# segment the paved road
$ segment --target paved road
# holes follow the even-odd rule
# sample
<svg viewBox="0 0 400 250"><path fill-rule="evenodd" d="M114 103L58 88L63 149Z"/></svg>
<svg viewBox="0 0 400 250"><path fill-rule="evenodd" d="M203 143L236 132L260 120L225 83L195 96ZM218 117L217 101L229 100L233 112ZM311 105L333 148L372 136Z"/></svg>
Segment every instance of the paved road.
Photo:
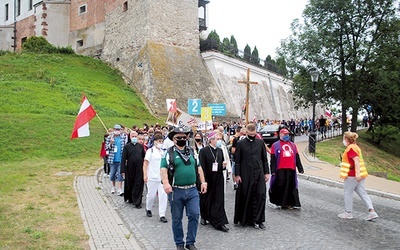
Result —
<svg viewBox="0 0 400 250"><path fill-rule="evenodd" d="M336 215L343 211L343 192L341 188L331 187L300 179L300 199L303 207L298 210L288 210L274 209L270 207L266 207L266 231L262 231L251 228L233 224L234 194L230 182L227 186L226 203L227 216L230 223L230 233L225 233L215 230L210 226L199 225L196 246L200 249L328 249L399 249L400 243L400 202L393 200L371 195L372 200L380 218L373 222L362 220L366 215L365 208L358 197L355 197L353 220L341 220ZM124 202L122 197L109 194L110 182L103 177L99 177L99 184L127 227L142 249L175 249L171 227L171 221L165 224L158 221L157 202L151 218L146 217L144 208L136 209L130 204ZM167 218L171 219L168 206Z"/></svg>

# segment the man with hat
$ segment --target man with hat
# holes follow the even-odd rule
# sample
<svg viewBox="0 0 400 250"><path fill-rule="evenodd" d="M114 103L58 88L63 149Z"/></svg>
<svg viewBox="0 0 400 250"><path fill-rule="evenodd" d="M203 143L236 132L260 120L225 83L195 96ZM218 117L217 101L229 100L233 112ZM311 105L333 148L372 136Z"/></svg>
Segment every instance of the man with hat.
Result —
<svg viewBox="0 0 400 250"><path fill-rule="evenodd" d="M296 145L290 141L290 133L285 127L279 131L280 140L274 143L271 148L271 161L270 165L271 173L271 177L269 195L270 202L284 209L287 208L300 208L301 205L299 200L296 169L296 166L299 172L303 175L304 171Z"/></svg>
<svg viewBox="0 0 400 250"><path fill-rule="evenodd" d="M123 195L122 184L123 179L120 170L120 165L122 156L122 152L127 140L127 136L122 131L122 125L116 124L112 133L107 137L106 142L106 150L109 151L108 162L110 165L110 180L112 183L111 194L115 194L116 190L115 186L117 181L118 187L118 195Z"/></svg>
<svg viewBox="0 0 400 250"><path fill-rule="evenodd" d="M225 180L223 171L226 169L227 161L225 160L223 151L221 148L223 146L223 137L219 130L209 132L208 137L209 145L199 151L199 160L205 176L207 180L207 193L200 195L200 202L201 224L206 226L207 221L216 229L223 232L228 232L229 228L225 226L228 222L225 210L225 197L224 192Z"/></svg>
<svg viewBox="0 0 400 250"><path fill-rule="evenodd" d="M201 183L201 192L206 194L207 186L202 169L197 163L192 149L187 144L187 138L190 131L181 127L173 129L167 136L175 144L167 152L161 162L161 176L164 189L168 196L171 208L172 224L172 228L175 244L179 250L183 250L185 245L182 221L184 208L186 208L186 214L188 218L188 227L186 241L186 248L192 250L197 249L194 244L196 239L200 209L199 202L199 193L196 187L197 173ZM168 173L168 167L172 164L174 168L172 183L169 182Z"/></svg>

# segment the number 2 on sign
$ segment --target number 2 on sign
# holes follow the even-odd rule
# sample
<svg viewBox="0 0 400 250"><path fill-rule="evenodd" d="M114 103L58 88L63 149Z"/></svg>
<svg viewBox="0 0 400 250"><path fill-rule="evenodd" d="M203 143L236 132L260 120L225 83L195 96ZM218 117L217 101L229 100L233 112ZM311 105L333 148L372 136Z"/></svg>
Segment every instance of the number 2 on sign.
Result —
<svg viewBox="0 0 400 250"><path fill-rule="evenodd" d="M198 107L198 103L199 102L195 101L193 102L192 103L192 110L191 108L192 113L199 113Z"/></svg>

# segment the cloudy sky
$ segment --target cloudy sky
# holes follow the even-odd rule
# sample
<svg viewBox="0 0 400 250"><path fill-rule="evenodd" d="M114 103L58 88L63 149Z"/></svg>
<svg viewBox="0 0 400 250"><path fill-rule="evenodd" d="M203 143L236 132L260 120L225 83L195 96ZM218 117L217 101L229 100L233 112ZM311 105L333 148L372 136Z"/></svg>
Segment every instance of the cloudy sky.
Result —
<svg viewBox="0 0 400 250"><path fill-rule="evenodd" d="M276 54L275 49L280 46L280 41L291 34L290 25L295 18L301 18L302 12L307 4L308 0L248 0L244 1L236 0L210 0L208 7L208 31L216 30L221 40L225 37L230 38L233 34L240 50L244 50L244 48L248 43L252 50L257 46L260 58L263 59L268 55L275 59Z"/></svg>

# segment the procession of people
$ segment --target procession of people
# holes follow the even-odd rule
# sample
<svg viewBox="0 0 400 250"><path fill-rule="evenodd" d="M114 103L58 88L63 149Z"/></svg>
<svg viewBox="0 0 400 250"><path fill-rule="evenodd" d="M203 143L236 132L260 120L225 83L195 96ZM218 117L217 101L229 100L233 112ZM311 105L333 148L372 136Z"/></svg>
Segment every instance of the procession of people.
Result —
<svg viewBox="0 0 400 250"><path fill-rule="evenodd" d="M142 198L145 197L144 216L151 217L156 213L163 224L168 222L166 213L169 200L173 238L177 249L197 249L195 245L198 227L209 225L220 232L229 233L229 220L244 227L250 226L257 230L266 230L265 206L281 209L301 209L298 187L298 173L303 175L304 171L296 145L290 139L288 127L285 122L279 132L279 140L269 148L257 134L258 123L251 123L245 125L221 123L213 125L213 129L206 131L194 130L193 128L156 124L140 128L134 124L131 129L117 123L104 137L100 154L104 161L104 177L109 178L112 184L111 193L123 196L125 202L131 203L137 210L142 208ZM341 177L346 179L345 183L349 183L350 179L356 177L350 184L345 184L345 213L339 214L340 218L351 219L352 199L352 192L356 191L368 206L367 220L372 220L378 217L369 198L364 191L366 172L359 148L355 152L344 154L344 158L350 165L348 174ZM235 193L234 218L228 218L225 209L225 198L226 188L232 188ZM185 239L182 222L185 209L188 225ZM355 142L356 135L352 134L351 138L346 135L346 146ZM158 199L158 214L152 210L155 199Z"/></svg>

